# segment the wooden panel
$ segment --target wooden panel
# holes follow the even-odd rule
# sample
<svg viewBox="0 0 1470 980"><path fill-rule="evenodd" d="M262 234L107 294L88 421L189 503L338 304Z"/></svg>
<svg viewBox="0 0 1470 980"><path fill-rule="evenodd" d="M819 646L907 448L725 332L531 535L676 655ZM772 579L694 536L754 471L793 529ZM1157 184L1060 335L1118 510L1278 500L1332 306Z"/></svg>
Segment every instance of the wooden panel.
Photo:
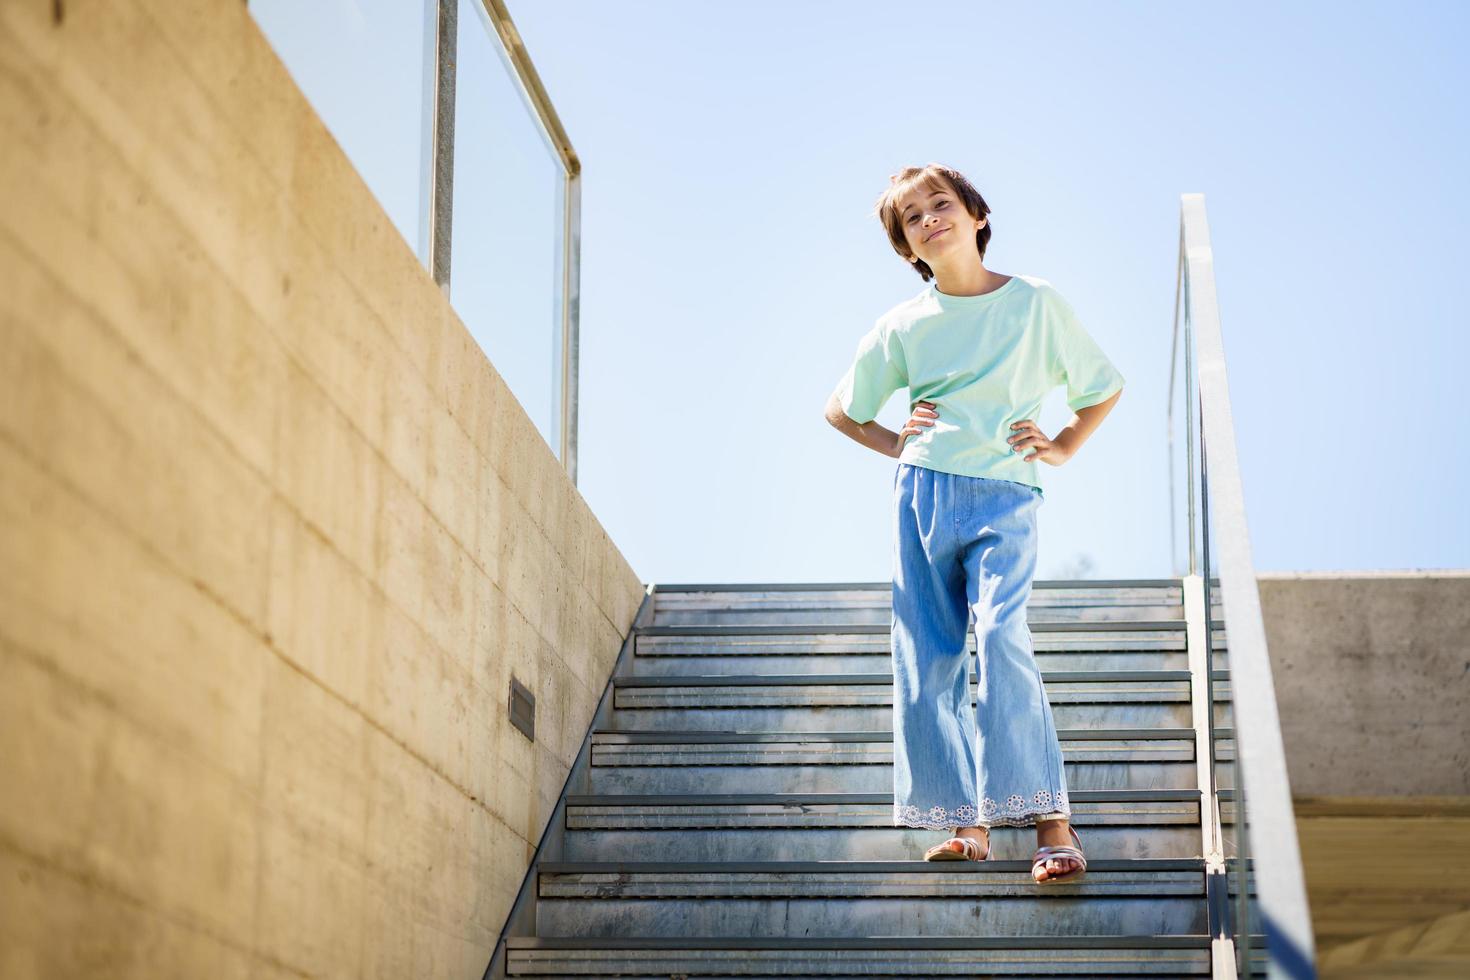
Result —
<svg viewBox="0 0 1470 980"><path fill-rule="evenodd" d="M1470 907L1470 798L1315 798L1304 799L1296 803L1297 825L1319 954L1325 964L1340 962L1332 956L1337 948L1374 935L1378 940L1341 953L1343 964L1363 964L1380 949L1407 961L1419 951L1463 948L1463 930L1447 941L1443 936L1456 930L1457 915ZM1470 975L1470 971L1443 974L1414 972L1397 966L1385 972L1341 974L1355 976ZM1437 920L1445 920L1433 933L1434 940L1415 938Z"/></svg>

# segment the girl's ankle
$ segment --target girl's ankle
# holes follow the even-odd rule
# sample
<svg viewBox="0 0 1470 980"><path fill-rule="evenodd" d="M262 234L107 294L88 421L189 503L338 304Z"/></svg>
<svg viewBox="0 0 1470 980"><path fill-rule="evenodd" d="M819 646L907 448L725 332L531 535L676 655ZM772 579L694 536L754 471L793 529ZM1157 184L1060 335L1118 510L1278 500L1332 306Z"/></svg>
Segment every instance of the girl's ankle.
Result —
<svg viewBox="0 0 1470 980"><path fill-rule="evenodd" d="M1037 820L1035 827L1039 843L1044 838L1051 840L1054 846L1057 842L1070 843L1069 824L1068 819L1055 819L1053 820Z"/></svg>

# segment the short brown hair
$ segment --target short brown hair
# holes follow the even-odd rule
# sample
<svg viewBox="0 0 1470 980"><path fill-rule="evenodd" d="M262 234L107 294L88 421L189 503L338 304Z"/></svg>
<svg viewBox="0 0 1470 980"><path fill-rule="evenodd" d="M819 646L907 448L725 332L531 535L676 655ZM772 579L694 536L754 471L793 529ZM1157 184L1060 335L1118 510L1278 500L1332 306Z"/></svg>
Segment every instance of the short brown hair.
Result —
<svg viewBox="0 0 1470 980"><path fill-rule="evenodd" d="M913 254L908 245L897 209L897 199L913 188L922 184L936 190L945 190L944 181L957 194L972 217L976 219L988 218L990 208L972 184L957 171L936 163L931 163L923 167L907 167L890 177L890 186L878 199L874 211L886 229L890 242L897 253L916 270L926 283L933 277L933 270L921 259L911 261ZM983 260L992 230L989 220L976 232L976 242L979 253Z"/></svg>

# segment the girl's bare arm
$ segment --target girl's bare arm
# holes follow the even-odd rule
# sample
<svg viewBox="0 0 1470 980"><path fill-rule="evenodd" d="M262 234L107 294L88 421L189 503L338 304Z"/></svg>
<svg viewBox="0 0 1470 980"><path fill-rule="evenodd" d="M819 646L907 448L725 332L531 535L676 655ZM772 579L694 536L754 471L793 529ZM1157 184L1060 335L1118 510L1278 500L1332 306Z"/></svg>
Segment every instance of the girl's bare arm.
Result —
<svg viewBox="0 0 1470 980"><path fill-rule="evenodd" d="M865 446L892 458L897 458L901 455L903 443L909 435L919 434L921 426L933 426L932 419L939 417L932 402L922 401L917 402L907 423L899 432L890 431L875 420L860 424L849 417L843 409L839 395L834 392L826 406L825 417L829 423L846 435Z"/></svg>
<svg viewBox="0 0 1470 980"><path fill-rule="evenodd" d="M1121 389L1107 399L1092 406L1076 410L1072 422L1057 433L1051 441L1062 450L1066 459L1071 459L1116 404L1121 394Z"/></svg>

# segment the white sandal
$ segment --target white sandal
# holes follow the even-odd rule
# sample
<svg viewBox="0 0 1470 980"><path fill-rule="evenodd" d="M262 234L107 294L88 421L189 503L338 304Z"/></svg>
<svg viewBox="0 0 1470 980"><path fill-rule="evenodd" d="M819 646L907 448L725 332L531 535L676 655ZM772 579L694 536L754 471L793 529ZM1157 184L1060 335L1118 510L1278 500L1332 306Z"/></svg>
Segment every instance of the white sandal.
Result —
<svg viewBox="0 0 1470 980"><path fill-rule="evenodd" d="M984 854L980 854L981 843L970 837L952 837L930 848L924 855L924 861L970 860L980 862L988 859L990 849L987 842ZM957 851L946 846L955 841L961 842L961 850Z"/></svg>
<svg viewBox="0 0 1470 980"><path fill-rule="evenodd" d="M1038 848L1033 858L1032 867L1033 880L1039 885L1058 884L1074 881L1082 877L1086 871L1086 860L1081 849L1082 842L1078 833L1069 825L1068 829L1078 846L1074 848L1069 846L1046 846ZM1052 875L1039 879L1035 878L1036 869L1049 861L1063 858L1075 861L1078 866L1071 871L1058 875Z"/></svg>

